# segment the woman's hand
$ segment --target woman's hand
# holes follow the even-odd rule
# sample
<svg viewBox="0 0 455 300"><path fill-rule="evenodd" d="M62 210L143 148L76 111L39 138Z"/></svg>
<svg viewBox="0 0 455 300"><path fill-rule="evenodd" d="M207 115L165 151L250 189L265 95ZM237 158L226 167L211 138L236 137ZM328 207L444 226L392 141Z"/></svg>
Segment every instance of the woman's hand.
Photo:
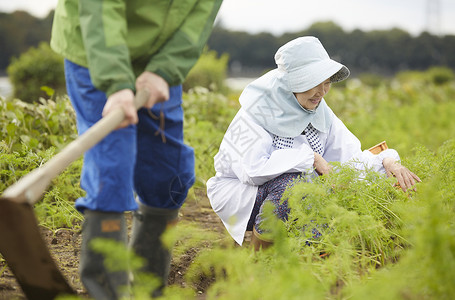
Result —
<svg viewBox="0 0 455 300"><path fill-rule="evenodd" d="M314 153L314 167L316 171L319 175L322 175L330 173L332 170L332 166L319 154L315 152Z"/></svg>
<svg viewBox="0 0 455 300"><path fill-rule="evenodd" d="M401 188L405 193L409 189L415 190L415 186L416 182L421 182L420 178L408 169L393 159L391 158L385 158L383 161L383 165L386 171L388 177L392 176L396 177Z"/></svg>

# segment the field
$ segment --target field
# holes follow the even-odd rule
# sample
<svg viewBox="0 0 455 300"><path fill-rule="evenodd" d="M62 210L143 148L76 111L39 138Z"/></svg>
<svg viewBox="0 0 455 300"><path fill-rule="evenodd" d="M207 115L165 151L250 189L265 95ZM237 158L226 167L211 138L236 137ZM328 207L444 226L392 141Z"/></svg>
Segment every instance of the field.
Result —
<svg viewBox="0 0 455 300"><path fill-rule="evenodd" d="M347 166L336 165L337 172L312 183L298 183L287 195L292 211L290 222L271 222L274 247L256 254L248 245L241 247L235 245L210 207L205 192L205 183L213 174L213 159L225 130L238 108L238 93L219 94L197 87L184 95L186 141L195 148L197 181L180 213L180 223L164 237L171 244L175 243L171 274L165 296L171 299L455 299L455 138L455 82L435 82L429 74L406 74L391 80L366 83L353 78L341 86L334 86L326 98L327 103L361 141L364 149L384 140L401 154L402 163L423 179L416 192L405 194L393 186L393 178L385 178L372 172L361 174ZM27 104L19 100L0 100L0 118L2 139L0 143L0 192L30 171L46 161L76 137L74 115L66 96L51 100L42 100L35 104ZM73 201L84 193L77 184L82 160L78 160L55 180L35 209L43 235L62 272L81 298L87 298L77 273L82 215L73 209ZM24 299L4 260L0 256L0 299ZM146 280L134 288L135 297L140 300L150 284ZM317 227L323 236L315 241L310 238L311 227ZM115 259L115 255L107 253L107 259ZM107 252L122 251L114 247ZM321 259L320 252L329 254ZM302 195L308 195L302 203Z"/></svg>

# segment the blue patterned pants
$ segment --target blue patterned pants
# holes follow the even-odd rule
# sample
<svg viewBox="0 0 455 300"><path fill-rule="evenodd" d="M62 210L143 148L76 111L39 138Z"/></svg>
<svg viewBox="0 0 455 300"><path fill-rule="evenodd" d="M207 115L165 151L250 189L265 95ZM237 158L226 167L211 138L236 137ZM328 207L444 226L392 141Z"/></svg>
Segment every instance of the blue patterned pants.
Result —
<svg viewBox="0 0 455 300"><path fill-rule="evenodd" d="M258 187L258 190L254 207L247 226L247 230L250 231L254 228L259 234L263 234L265 231L261 226L265 221L266 219L263 212L264 205L268 202L272 203L275 207L273 212L281 221L287 221L290 210L287 199L282 200L282 196L285 190L292 185L294 181L302 175L301 173L285 173L273 179ZM311 224L311 239L313 240L318 238L322 235L317 228L319 224ZM307 240L306 244L309 245L311 242ZM301 230L306 230L307 225ZM327 227L324 223L323 227ZM305 199L302 196L302 201Z"/></svg>
<svg viewBox="0 0 455 300"><path fill-rule="evenodd" d="M263 208L266 202L270 202L275 206L274 213L278 218L284 221L288 220L288 214L290 211L287 200L281 201L282 196L287 187L302 174L300 173L285 173L269 181L258 187L255 204L247 226L247 230L252 230L254 225L254 227L258 233L263 233L263 230L260 225L264 222L265 218L264 219Z"/></svg>

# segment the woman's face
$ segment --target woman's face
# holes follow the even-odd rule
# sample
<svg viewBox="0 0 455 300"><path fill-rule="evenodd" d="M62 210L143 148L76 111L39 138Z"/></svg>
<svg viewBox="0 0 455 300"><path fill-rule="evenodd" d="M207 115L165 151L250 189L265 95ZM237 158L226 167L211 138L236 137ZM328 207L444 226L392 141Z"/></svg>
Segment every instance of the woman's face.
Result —
<svg viewBox="0 0 455 300"><path fill-rule="evenodd" d="M307 91L299 93L294 93L295 96L302 107L309 110L314 110L318 106L322 99L329 90L330 90L331 84L330 78L329 78L317 86Z"/></svg>

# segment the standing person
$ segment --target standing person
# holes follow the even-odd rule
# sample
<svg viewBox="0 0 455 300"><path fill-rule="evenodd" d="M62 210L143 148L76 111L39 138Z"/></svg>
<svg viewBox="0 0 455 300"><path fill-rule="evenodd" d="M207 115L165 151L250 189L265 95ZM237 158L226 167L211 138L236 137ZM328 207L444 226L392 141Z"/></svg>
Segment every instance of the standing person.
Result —
<svg viewBox="0 0 455 300"><path fill-rule="evenodd" d="M265 203L270 202L275 206L274 213L282 220L286 220L289 212L286 201L281 202L281 197L288 184L304 173L311 174L314 169L318 175L330 173L332 169L330 162L353 163L358 169L372 168L376 171L395 176L403 190L411 188L421 179L399 163L399 155L394 149L388 149L375 156L367 150L362 152L360 142L347 128L328 106L323 98L328 92L332 84L346 79L350 73L347 67L331 59L319 40L314 37L308 36L295 39L282 46L275 55L275 60L278 67L257 79L247 86L239 98L241 108L228 128L221 143L219 151L214 158L216 175L207 181L207 193L213 209L218 215L235 241L241 245L247 230L253 230L252 244L257 248L271 244L263 235L262 225L264 221L262 210Z"/></svg>
<svg viewBox="0 0 455 300"><path fill-rule="evenodd" d="M134 216L131 246L136 253L146 259L144 271L153 273L161 279L162 287L153 293L158 296L166 283L170 265L170 252L161 245L160 237L168 225L175 222L188 190L194 182L194 150L183 143L183 112L181 107L182 83L185 77L197 60L210 34L222 0L193 0L181 1L159 0L148 1L120 0L60 0L57 5L52 32L51 47L65 58L65 72L68 94L76 112L78 132L82 134L102 117L119 107L125 111L126 119L116 131L112 133L85 154L80 184L86 192L85 197L76 200L76 208L84 213L80 266L81 280L91 296L97 299L115 299L119 297L117 287L127 284L127 272L111 272L104 267L102 257L91 250L90 241L99 237L108 238L127 243L124 211L137 211ZM134 92L140 89L147 89L151 95L144 108L137 112L133 104ZM133 191L137 194L138 203L136 203ZM156 102L162 102L154 107L150 107Z"/></svg>

